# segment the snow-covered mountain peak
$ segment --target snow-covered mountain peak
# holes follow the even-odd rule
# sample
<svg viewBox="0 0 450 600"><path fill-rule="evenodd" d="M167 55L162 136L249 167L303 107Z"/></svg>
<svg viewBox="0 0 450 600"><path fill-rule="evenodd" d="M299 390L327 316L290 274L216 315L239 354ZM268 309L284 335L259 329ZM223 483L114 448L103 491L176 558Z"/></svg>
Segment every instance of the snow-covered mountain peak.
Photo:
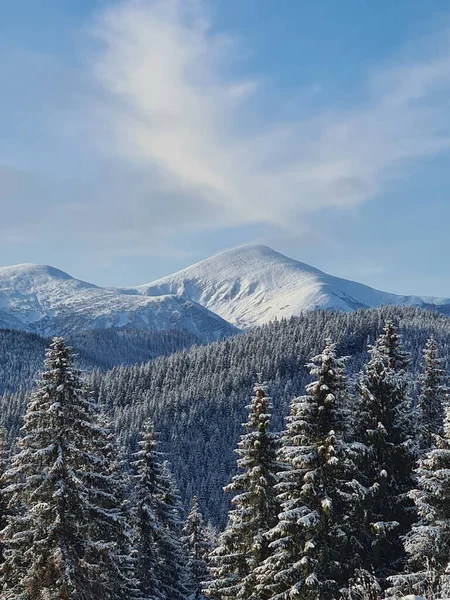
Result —
<svg viewBox="0 0 450 600"><path fill-rule="evenodd" d="M54 267L47 265L42 265L30 263L24 263L11 266L0 267L0 279L16 279L26 278L27 280L36 279L42 280L48 278L64 280L73 279L70 275Z"/></svg>
<svg viewBox="0 0 450 600"><path fill-rule="evenodd" d="M318 269L290 258L265 245L243 245L217 254L184 269L173 275L180 276L193 274L197 277L201 275L208 278L215 278L219 275L225 279L234 279L251 273L253 278L256 273L263 275L267 272L275 268L287 267L296 268L302 268L305 272L316 273L321 273ZM149 284L153 285L166 279L166 277ZM138 286L139 291L147 287L146 285Z"/></svg>
<svg viewBox="0 0 450 600"><path fill-rule="evenodd" d="M64 272L49 266L27 264L0 268L0 326L31 330L48 335L96 328L161 329L177 328L197 333L204 339L213 339L236 332L234 326L246 328L265 323L276 318L289 317L307 310L326 309L349 311L389 304L427 307L450 313L450 299L403 296L386 293L361 284L332 276L306 264L285 256L265 245L249 245L231 249L211 257L171 275L145 285L127 289L104 288L73 278Z"/></svg>
<svg viewBox="0 0 450 600"><path fill-rule="evenodd" d="M0 268L0 327L32 331L45 335L65 334L94 329L110 328L144 330L166 330L175 329L188 331L197 335L203 340L210 341L236 332L235 328L207 309L183 298L168 294L152 298L139 295L127 295L113 288L107 289L74 278L59 269L45 265L22 264L13 266Z"/></svg>
<svg viewBox="0 0 450 600"><path fill-rule="evenodd" d="M239 246L218 254L169 276L136 288L139 293L149 296L172 293L188 298L204 306L241 328L259 325L274 319L296 315L306 310L327 309L350 311L359 308L375 307L385 304L412 305L438 307L442 310L450 309L450 299L400 296L379 291L361 284L332 276L306 264L285 256L265 245Z"/></svg>

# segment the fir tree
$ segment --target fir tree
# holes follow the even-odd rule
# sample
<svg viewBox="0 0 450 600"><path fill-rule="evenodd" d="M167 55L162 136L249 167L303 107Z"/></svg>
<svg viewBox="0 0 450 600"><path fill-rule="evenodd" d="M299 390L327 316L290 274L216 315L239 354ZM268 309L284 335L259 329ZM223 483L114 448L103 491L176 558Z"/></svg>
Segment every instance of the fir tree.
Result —
<svg viewBox="0 0 450 600"><path fill-rule="evenodd" d="M116 499L117 481L112 480L106 457L108 441L103 428L97 424L95 406L78 371L73 367L73 355L62 338L54 338L46 356L45 370L30 400L22 429L23 434L18 443L18 453L13 456L11 469L7 472L12 513L2 534L6 548L5 561L1 568L2 599L25 598L29 600L55 599L62 600L92 600L99 598L107 600L127 600L134 597L128 582L129 572L125 573L121 543L123 521Z"/></svg>
<svg viewBox="0 0 450 600"><path fill-rule="evenodd" d="M96 460L89 447L95 437L94 418L94 407L77 370L73 366L73 356L62 338L54 338L46 355L45 370L39 382L37 390L32 394L24 420L23 435L18 444L19 452L13 457L12 466L8 473L10 480L11 506L16 508L15 514L11 515L2 535L6 546L6 559L1 570L4 598L26 598L30 600L45 598L78 599L89 600L95 596L95 581L99 574L95 564L87 560L89 549L89 486L85 475L96 468Z"/></svg>
<svg viewBox="0 0 450 600"><path fill-rule="evenodd" d="M159 477L160 485L160 494L157 495L156 512L163 533L157 541L159 557L158 569L163 591L163 597L168 600L185 599L187 590L186 586L189 582L189 574L187 568L187 555L181 540L181 533L183 525L183 513L178 488L173 477L169 463L166 459L162 464Z"/></svg>
<svg viewBox="0 0 450 600"><path fill-rule="evenodd" d="M182 540L187 550L189 581L188 590L194 600L198 600L203 597L202 592L202 588L208 577L207 561L208 555L212 548L210 537L210 533L204 522L200 508L198 498L194 496L191 509L184 525L182 532Z"/></svg>
<svg viewBox="0 0 450 600"><path fill-rule="evenodd" d="M6 473L8 468L9 460L9 452L6 445L6 431L2 429L0 432L0 531L6 527L8 514L9 514L7 493L6 493L5 489L7 485L7 477ZM2 563L4 558L3 554L4 552L4 547L2 542L0 542L0 564Z"/></svg>
<svg viewBox="0 0 450 600"><path fill-rule="evenodd" d="M399 338L392 324L389 321L369 352L370 359L359 379L357 387L359 398L357 409L359 417L359 439L364 449L360 462L360 468L364 475L364 481L370 489L366 506L366 522L360 538L366 547L364 554L366 568L382 580L389 575L402 569L404 560L402 536L406 534L414 520L415 512L407 493L414 487L413 473L416 457L415 445L416 427L412 419L411 402L408 392L408 383L405 372L410 357L402 350Z"/></svg>
<svg viewBox="0 0 450 600"><path fill-rule="evenodd" d="M133 480L132 519L137 558L137 570L141 584L141 596L150 599L175 600L184 600L186 593L185 583L187 578L185 557L181 543L181 523L179 503L167 465L162 462L161 455L157 452L152 423L148 420L144 426L139 443L139 449L134 455L132 465L135 473Z"/></svg>
<svg viewBox="0 0 450 600"><path fill-rule="evenodd" d="M247 433L242 435L236 451L239 456L237 463L240 473L235 476L224 491L237 493L232 500L233 508L229 513L229 521L224 533L220 536L218 546L211 554L210 580L206 587L206 594L216 600L247 599L254 596L255 588L255 570L269 555L268 541L265 535L276 522L278 507L275 490L276 474L278 467L276 455L279 437L269 432L271 411L271 400L266 394L266 385L258 383L254 388L248 421L244 425Z"/></svg>
<svg viewBox="0 0 450 600"><path fill-rule="evenodd" d="M287 428L283 435L280 455L286 465L286 470L280 472L277 486L281 508L278 524L268 533L273 553L257 571L258 579L257 590L260 598L272 598L276 600L329 600L340 597L340 586L347 580L352 563L352 539L349 515L352 499L353 465L347 458L342 437L343 425L343 400L346 388L344 360L336 357L335 345L328 341L323 353L311 360L310 371L318 379L307 386L307 395L292 400L290 415L287 419Z"/></svg>
<svg viewBox="0 0 450 600"><path fill-rule="evenodd" d="M127 495L128 479L124 470L124 463L121 459L121 453L116 444L114 432L109 420L104 414L100 414L97 420L96 434L92 449L95 453L96 469L88 473L89 491L89 516L90 560L98 565L99 579L102 583L102 593L106 597L118 600L131 600L141 597L136 569Z"/></svg>
<svg viewBox="0 0 450 600"><path fill-rule="evenodd" d="M421 387L421 392L419 396L420 424L420 441L421 449L427 451L433 444L435 435L441 436L443 431L442 427L444 411L444 405L447 398L449 389L447 384L448 380L444 367L445 363L444 359L438 357L437 346L434 338L430 338L427 342L424 352L424 371L420 379Z"/></svg>
<svg viewBox="0 0 450 600"><path fill-rule="evenodd" d="M450 594L450 410L447 406L445 413L443 436L435 436L435 445L419 461L416 471L418 479L417 488L411 491L410 495L414 500L419 516L419 520L405 537L405 547L409 558L407 572L391 578L393 585L390 591L392 595L402 593L411 593L422 594L429 598L448 598Z"/></svg>

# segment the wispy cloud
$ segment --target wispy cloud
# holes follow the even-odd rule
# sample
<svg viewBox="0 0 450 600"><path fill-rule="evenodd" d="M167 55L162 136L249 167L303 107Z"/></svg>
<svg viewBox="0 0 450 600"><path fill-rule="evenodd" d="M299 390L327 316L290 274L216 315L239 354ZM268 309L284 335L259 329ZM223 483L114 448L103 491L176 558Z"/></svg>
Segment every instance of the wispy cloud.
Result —
<svg viewBox="0 0 450 600"><path fill-rule="evenodd" d="M250 231L285 250L306 245L323 246L327 241L307 224L309 215L321 210L348 210L378 196L396 178L405 178L417 162L450 149L450 52L446 24L430 43L404 49L403 56L368 70L347 107L335 103L327 81L275 91L280 97L278 116L285 106L289 118L276 117L267 107L266 95L275 106L274 91L268 73L263 80L245 74L248 42L220 32L214 19L216 3L199 0L115 1L90 24L89 43L83 46L83 33L78 38L79 55L67 65L64 56L39 56L11 51L0 67L0 73L8 84L2 103L0 157L0 252L3 262L53 259L56 246L74 257L84 253L88 267L94 258L111 262L128 257L209 252L216 232L219 240L212 250L243 241ZM81 72L82 56L88 60L88 68ZM304 110L318 99L313 111Z"/></svg>
<svg viewBox="0 0 450 600"><path fill-rule="evenodd" d="M359 101L346 108L333 108L332 98L325 113L310 119L299 113L295 121L279 122L266 115L263 127L256 132L245 125L247 118L260 108L260 97L269 83L233 78L233 63L242 52L239 40L215 33L204 4L199 0L155 0L144 2L126 2L103 14L93 29L100 46L92 66L97 81L101 86L101 108L109 143L121 159L151 170L154 188L164 192L166 202L173 193L188 213L189 205L208 207L201 225L214 226L220 214L221 226L261 221L291 229L297 227L301 216L326 207L350 208L376 196L393 177L403 177L414 161L434 155L450 147L450 120L447 109L450 89L450 51L445 43L433 55L386 66L368 73ZM161 205L161 198L155 191L146 201L157 211Z"/></svg>

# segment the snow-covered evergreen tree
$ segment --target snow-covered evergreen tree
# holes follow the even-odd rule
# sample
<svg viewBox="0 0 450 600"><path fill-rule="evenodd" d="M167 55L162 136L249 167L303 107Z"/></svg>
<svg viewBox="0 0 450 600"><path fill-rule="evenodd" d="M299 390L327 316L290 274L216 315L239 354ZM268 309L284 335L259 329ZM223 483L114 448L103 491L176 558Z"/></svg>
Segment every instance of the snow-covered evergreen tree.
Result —
<svg viewBox="0 0 450 600"><path fill-rule="evenodd" d="M5 544L5 561L0 569L2 599L50 600L92 600L100 598L107 600L127 600L132 597L131 589L117 573L123 574L132 581L132 573L125 573L120 544L122 522L116 500L116 481L112 480L106 457L108 438L96 420L96 408L87 389L73 363L73 355L62 338L54 338L46 355L45 368L36 390L31 396L18 445L18 452L13 457L8 474L11 514L1 535Z"/></svg>
<svg viewBox="0 0 450 600"><path fill-rule="evenodd" d="M407 572L391 578L393 585L391 589L392 596L400 592L422 594L428 598L450 598L450 408L446 406L443 430L443 436L435 436L435 444L419 461L416 471L418 480L416 488L410 492L418 511L419 520L405 538L405 546L409 559Z"/></svg>
<svg viewBox="0 0 450 600"><path fill-rule="evenodd" d="M89 488L86 473L96 470L96 458L91 449L95 434L93 405L78 372L73 366L72 354L62 338L54 338L46 356L45 368L36 391L32 394L24 420L23 435L19 442L19 451L13 458L11 468L7 474L10 480L11 506L16 508L2 534L6 549L6 559L1 568L2 584L2 598L25 598L32 600L44 598L89 599L96 595L95 582L99 574L95 564L87 560L89 541Z"/></svg>
<svg viewBox="0 0 450 600"><path fill-rule="evenodd" d="M353 548L350 515L354 501L352 490L354 467L347 457L342 435L343 427L343 400L345 396L346 384L344 359L337 358L335 345L328 340L322 354L313 358L309 368L317 380L307 386L307 395L294 399L282 441L281 456L287 468L279 474L278 490L281 509L278 523L269 534L273 554L257 569L259 598L271 598L275 600L330 600L340 597L340 590L353 568L353 556L358 549Z"/></svg>
<svg viewBox="0 0 450 600"><path fill-rule="evenodd" d="M382 596L382 588L377 578L371 573L364 569L356 569L353 577L349 581L347 586L343 594L343 599L348 600L379 600Z"/></svg>
<svg viewBox="0 0 450 600"><path fill-rule="evenodd" d="M136 552L136 561L137 571L141 584L141 596L147 599L184 600L187 595L186 585L187 575L186 558L181 540L181 523L180 506L167 463L163 462L161 455L156 449L152 423L147 420L142 431L139 443L139 449L134 455L132 464L135 474L133 478L132 519Z"/></svg>
<svg viewBox="0 0 450 600"><path fill-rule="evenodd" d="M185 522L182 532L182 540L187 550L189 579L188 590L191 596L194 600L198 600L203 597L202 590L203 585L206 581L208 576L207 562L208 556L212 549L210 537L210 534L204 522L200 508L198 498L194 496L191 509Z"/></svg>
<svg viewBox="0 0 450 600"><path fill-rule="evenodd" d="M217 600L247 600L255 594L255 570L269 555L268 541L265 534L275 525L278 511L278 504L275 491L276 473L280 468L276 457L278 445L278 437L270 432L271 400L268 396L265 384L257 383L254 388L254 395L249 406L249 419L244 425L247 432L241 436L236 452L239 456L237 463L240 472L235 475L225 491L237 493L232 500L233 508L229 513L229 519L226 529L220 537L218 546L211 554L210 578L205 589L207 595Z"/></svg>
<svg viewBox="0 0 450 600"><path fill-rule="evenodd" d="M359 403L357 407L359 419L359 440L364 448L359 465L370 492L367 497L365 530L361 532L361 541L366 547L364 553L366 568L382 580L387 576L402 569L404 560L402 536L406 534L414 520L415 511L408 493L414 486L413 471L416 459L416 426L412 418L411 402L408 392L408 383L405 372L410 357L401 348L399 337L392 323L388 322L373 346L369 349L370 358L358 382Z"/></svg>
<svg viewBox="0 0 450 600"><path fill-rule="evenodd" d="M9 512L8 507L8 497L5 491L7 484L7 477L6 473L9 465L9 451L6 444L6 432L4 429L0 429L0 531L3 530L7 523L7 517ZM2 542L0 542L0 565L3 561L4 546Z"/></svg>
<svg viewBox="0 0 450 600"><path fill-rule="evenodd" d="M165 532L158 541L159 563L159 574L164 596L168 600L176 600L177 597L186 598L187 586L189 582L189 573L187 569L188 558L181 540L181 535L183 524L183 510L177 485L172 474L170 463L165 459L161 465L160 478L160 485L161 495L157 497L156 511L160 525Z"/></svg>
<svg viewBox="0 0 450 600"><path fill-rule="evenodd" d="M419 399L420 421L420 441L421 449L427 451L433 444L435 435L442 435L444 407L449 392L448 379L445 368L445 360L439 357L436 343L434 338L430 338L427 342L424 352L424 371L420 379L420 392Z"/></svg>
<svg viewBox="0 0 450 600"><path fill-rule="evenodd" d="M153 426L149 420L143 428L140 439L138 443L139 449L133 456L134 460L131 465L134 470L131 514L136 553L136 566L139 577L142 597L152 600L158 600L163 598L162 591L157 575L157 562L158 558L156 544L159 526L155 510L155 499L159 489L157 474L159 466L156 460L155 440L153 434Z"/></svg>
<svg viewBox="0 0 450 600"><path fill-rule="evenodd" d="M113 428L109 420L104 414L99 414L96 423L96 433L92 449L95 454L96 469L88 473L89 493L89 559L98 566L99 578L102 582L103 593L106 597L118 600L130 600L141 598L135 561L131 526L129 521L127 493L128 478L125 473L120 451L116 443Z"/></svg>

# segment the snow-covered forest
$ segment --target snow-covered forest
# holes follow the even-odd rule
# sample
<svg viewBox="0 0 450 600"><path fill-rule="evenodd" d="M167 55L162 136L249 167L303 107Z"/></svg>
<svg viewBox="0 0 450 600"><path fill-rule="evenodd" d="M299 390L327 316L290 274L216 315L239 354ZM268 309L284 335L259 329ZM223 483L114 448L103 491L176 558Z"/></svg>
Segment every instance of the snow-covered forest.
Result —
<svg viewBox="0 0 450 600"><path fill-rule="evenodd" d="M1 503L1 598L31 600L49 598L180 599L209 597L218 600L369 600L419 594L430 600L450 596L450 513L450 421L446 367L450 333L448 317L420 310L392 307L349 314L317 312L274 323L214 344L197 346L136 366L80 372L77 358L63 338L53 338L42 364L43 339L33 336L37 351L25 374L31 378L34 367L41 372L33 391L17 390L17 371L9 386L14 392L2 397ZM3 340L10 340L7 366L20 365L22 335L3 332Z"/></svg>

